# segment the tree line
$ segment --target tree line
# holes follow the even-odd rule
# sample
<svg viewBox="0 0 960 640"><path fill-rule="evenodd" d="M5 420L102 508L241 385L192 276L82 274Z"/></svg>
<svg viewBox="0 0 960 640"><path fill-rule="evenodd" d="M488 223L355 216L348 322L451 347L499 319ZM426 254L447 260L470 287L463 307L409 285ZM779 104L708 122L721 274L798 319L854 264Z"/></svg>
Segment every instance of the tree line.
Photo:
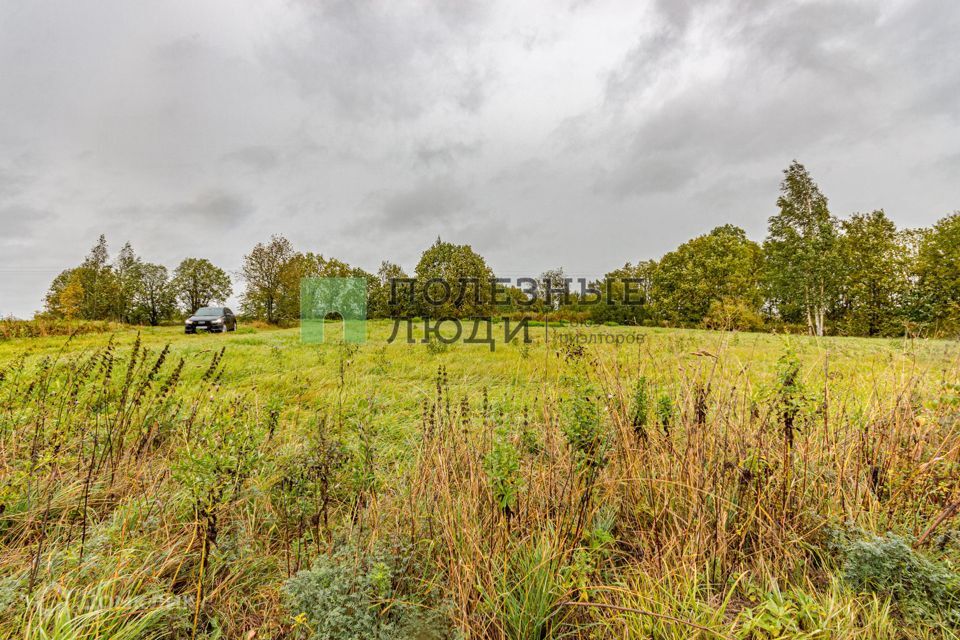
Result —
<svg viewBox="0 0 960 640"><path fill-rule="evenodd" d="M472 317L500 313L537 314L549 311L560 317L626 324L748 329L783 328L819 335L899 335L918 332L941 333L960 329L960 212L945 217L928 229L899 229L882 210L839 218L831 214L827 199L804 166L795 161L785 170L775 215L769 218L767 238L760 244L748 238L744 229L727 224L686 242L658 259L626 264L589 285L612 303L589 305L561 268L547 271L535 279L541 291L570 288L570 294L532 303L523 289L508 282L496 296L487 285L495 273L472 247L438 240L423 252L412 276L411 295L396 295L396 282L411 283L401 266L384 261L376 274L320 254L297 251L286 237L276 236L255 246L244 258L238 275L244 284L240 308L243 316L273 324L294 324L300 317L300 279L307 277L359 277L368 280L368 317ZM157 324L229 298L233 291L230 275L204 258L187 258L173 270L141 260L127 243L112 262L102 235L83 263L56 276L45 298L46 313L55 317ZM448 296L432 294L429 287L440 285L454 291ZM627 281L638 287L628 305ZM455 290L468 285L477 289L469 292Z"/></svg>
<svg viewBox="0 0 960 640"><path fill-rule="evenodd" d="M97 242L80 265L64 270L53 280L44 299L46 314L66 319L107 320L130 323L155 325L206 305L227 300L233 293L231 279L227 273L206 259L196 258L185 258L171 274L165 266L144 261L136 255L129 242L125 244L115 259L110 260L106 237L101 234Z"/></svg>

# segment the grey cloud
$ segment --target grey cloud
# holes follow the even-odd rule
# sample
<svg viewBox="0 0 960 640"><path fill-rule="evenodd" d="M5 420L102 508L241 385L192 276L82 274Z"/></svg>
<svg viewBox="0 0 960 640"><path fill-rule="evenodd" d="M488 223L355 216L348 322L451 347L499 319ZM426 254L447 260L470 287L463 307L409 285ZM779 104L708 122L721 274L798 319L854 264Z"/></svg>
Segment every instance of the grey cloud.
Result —
<svg viewBox="0 0 960 640"><path fill-rule="evenodd" d="M169 230L170 222L189 225L198 224L218 228L230 227L241 223L251 215L255 209L252 203L246 198L237 194L215 189L201 192L186 200L160 204L131 204L116 208L113 213L117 220L136 219L138 224L149 224Z"/></svg>
<svg viewBox="0 0 960 640"><path fill-rule="evenodd" d="M375 223L389 230L416 230L432 225L443 224L455 216L469 212L472 208L470 200L465 190L448 178L439 178L433 180L422 182L408 189L379 195L376 199L380 201L379 209L372 219Z"/></svg>
<svg viewBox="0 0 960 640"><path fill-rule="evenodd" d="M37 159L30 151L14 156L4 163L2 154L0 154L0 196L10 198L26 190L35 183L38 177L33 168L37 164Z"/></svg>
<svg viewBox="0 0 960 640"><path fill-rule="evenodd" d="M480 140L474 140L469 142L459 141L431 142L423 142L418 145L415 152L418 162L428 167L438 164L449 168L463 159L477 156L480 152L483 145Z"/></svg>
<svg viewBox="0 0 960 640"><path fill-rule="evenodd" d="M881 58L872 46L876 40L899 41L897 20L882 22L880 7L853 2L803 3L732 2L713 26L720 45L727 47L736 62L715 77L690 84L679 91L667 89L665 100L644 93L656 78L682 73L681 67L690 56L687 30L697 15L706 20L704 10L718 5L689 1L679 5L660 3L670 26L642 40L608 76L605 100L611 113L609 128L599 134L600 146L620 148L603 166L596 188L621 198L683 189L719 163L773 161L827 144L850 145L893 134L888 113L917 108L895 85L902 59L916 43L889 46Z"/></svg>
<svg viewBox="0 0 960 640"><path fill-rule="evenodd" d="M200 194L193 200L172 205L169 210L182 218L199 219L214 224L234 224L240 222L253 211L253 206L245 199L233 194L215 190Z"/></svg>
<svg viewBox="0 0 960 640"><path fill-rule="evenodd" d="M611 171L605 172L596 182L597 191L611 193L619 197L626 197L639 194L653 194L676 191L685 186L697 176L698 168L687 154L680 152L669 154L657 154L640 151L630 156L628 161Z"/></svg>
<svg viewBox="0 0 960 640"><path fill-rule="evenodd" d="M708 6L707 0L656 0L654 4L657 10L665 19L670 28L677 30L685 30L687 27L694 9L699 6Z"/></svg>
<svg viewBox="0 0 960 640"><path fill-rule="evenodd" d="M28 181L27 177L20 173L9 170L0 169L0 196L8 196L17 193L25 187Z"/></svg>
<svg viewBox="0 0 960 640"><path fill-rule="evenodd" d="M490 73L483 61L462 55L463 49L469 50L476 29L487 15L486 3L473 0L452 3L439 0L410 4L380 1L358 3L350 0L318 3L304 2L297 4L303 9L306 19L303 25L267 54L267 59L293 78L306 96L328 99L343 118L360 120L384 116L396 120L415 119L440 105L453 105L473 114L484 104L485 86Z"/></svg>
<svg viewBox="0 0 960 640"><path fill-rule="evenodd" d="M279 155L276 150L270 147L262 146L248 146L226 154L223 157L224 160L260 172L271 170L277 166L280 160Z"/></svg>
<svg viewBox="0 0 960 640"><path fill-rule="evenodd" d="M54 216L52 212L27 205L17 204L10 204L0 208L0 227L2 231L0 238L4 243L19 242L41 236L40 230L41 226L50 222Z"/></svg>
<svg viewBox="0 0 960 640"><path fill-rule="evenodd" d="M671 54L678 55L682 52L679 47L681 34L674 30L660 30L643 39L629 52L620 68L610 73L606 82L605 98L608 104L621 104L633 96L637 91L649 86L656 77L668 70L662 67Z"/></svg>

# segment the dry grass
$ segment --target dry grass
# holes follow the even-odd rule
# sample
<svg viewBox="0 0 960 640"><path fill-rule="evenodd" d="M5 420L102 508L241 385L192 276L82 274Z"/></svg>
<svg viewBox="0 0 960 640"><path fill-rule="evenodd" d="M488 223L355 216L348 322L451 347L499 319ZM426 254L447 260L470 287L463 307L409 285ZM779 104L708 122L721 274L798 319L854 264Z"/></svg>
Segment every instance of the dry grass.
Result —
<svg viewBox="0 0 960 640"><path fill-rule="evenodd" d="M955 560L960 441L956 351L947 343L888 344L880 353L870 341L829 343L836 348L814 350L768 337L746 347L739 336L659 331L638 347L505 347L490 355L482 346L432 353L417 345L277 349L282 332L238 336L226 344L244 357L225 355L216 336L187 339L161 332L17 345L33 355L0 359L0 603L3 634L23 638L84 612L125 611L101 637L122 637L135 625L157 625L159 637L295 637L309 631L280 596L284 581L321 558L354 557L354 567L380 565L365 558L390 557L388 586L372 581L374 619L402 624L401 612L434 611L428 638L459 632L477 638L611 637L704 638L762 637L911 638L955 637L950 618L911 609L881 590L855 589L844 581L844 542L889 530L914 542L918 554L934 561ZM286 379L269 378L275 368L290 372Z"/></svg>

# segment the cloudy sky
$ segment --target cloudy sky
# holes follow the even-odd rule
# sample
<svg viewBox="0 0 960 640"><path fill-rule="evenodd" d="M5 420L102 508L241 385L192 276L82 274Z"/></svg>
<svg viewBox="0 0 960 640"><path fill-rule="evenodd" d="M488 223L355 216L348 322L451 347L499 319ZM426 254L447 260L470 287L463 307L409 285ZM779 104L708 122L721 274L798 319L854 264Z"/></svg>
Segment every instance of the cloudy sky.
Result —
<svg viewBox="0 0 960 640"><path fill-rule="evenodd" d="M280 232L297 246L375 270L384 257L410 268L435 237L473 245L502 276L523 275L562 265L571 274L598 275L627 261L658 257L682 241L728 221L761 240L776 199L780 172L795 157L808 166L839 215L882 208L903 227L929 224L960 207L960 8L956 0L792 1L605 0L479 1L157 0L0 0L0 314L28 315L40 308L45 287L57 272L80 261L101 232L116 250L128 239L143 258L173 266L186 256L206 257L233 272L253 243Z"/></svg>

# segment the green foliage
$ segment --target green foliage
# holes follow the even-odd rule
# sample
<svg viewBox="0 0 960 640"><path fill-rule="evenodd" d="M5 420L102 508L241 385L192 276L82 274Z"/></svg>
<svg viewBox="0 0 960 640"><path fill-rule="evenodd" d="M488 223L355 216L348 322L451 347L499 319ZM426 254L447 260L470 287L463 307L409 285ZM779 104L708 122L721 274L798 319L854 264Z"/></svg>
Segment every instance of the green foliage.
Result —
<svg viewBox="0 0 960 640"><path fill-rule="evenodd" d="M641 437L645 438L650 408L650 400L647 379L644 377L640 377L635 386L633 397L630 409L631 423L637 435Z"/></svg>
<svg viewBox="0 0 960 640"><path fill-rule="evenodd" d="M225 301L232 293L232 287L230 279L226 272L212 264L208 259L187 258L180 263L174 272L171 285L174 294L181 304L184 312L189 314L204 306Z"/></svg>
<svg viewBox="0 0 960 640"><path fill-rule="evenodd" d="M373 308L370 304L377 294L378 283L375 277L361 269L353 267L335 258L329 258L309 252L305 253L295 252L281 265L280 282L274 320L281 323L296 322L301 316L301 281L305 278L361 278L367 281L367 316L373 315ZM248 289L244 298L251 303L243 308L250 315L260 319L267 320L266 308L255 301L263 298ZM358 302L352 294L343 294L335 299L338 304L349 306ZM345 315L350 313L350 308L344 308ZM353 314L360 316L359 311L355 310Z"/></svg>
<svg viewBox="0 0 960 640"><path fill-rule="evenodd" d="M45 297L45 305L48 312L57 317L65 317L69 319L98 320L117 319L117 303L119 288L117 276L109 261L109 255L105 235L100 235L97 243L79 266L62 272L54 279Z"/></svg>
<svg viewBox="0 0 960 640"><path fill-rule="evenodd" d="M579 600L586 601L596 595L590 586L602 583L601 573L604 563L610 559L616 540L614 533L616 521L616 510L608 506L598 510L590 527L585 531L581 544L574 550L569 566L563 568L561 572L566 590Z"/></svg>
<svg viewBox="0 0 960 640"><path fill-rule="evenodd" d="M379 282L376 277L339 260L310 252L302 253L295 250L288 238L274 234L267 243L258 243L244 258L241 269L246 285L241 301L241 308L246 316L274 324L286 324L298 321L301 316L301 283L304 278L353 277L367 279L368 293L368 314L372 309L371 304L379 294Z"/></svg>
<svg viewBox="0 0 960 640"><path fill-rule="evenodd" d="M776 400L777 409L780 417L785 439L789 447L793 445L795 433L799 426L797 422L798 416L806 403L806 398L800 377L800 362L795 353L788 349L779 359L777 365L777 372L778 386Z"/></svg>
<svg viewBox="0 0 960 640"><path fill-rule="evenodd" d="M917 307L915 311L918 320L941 323L947 330L954 331L960 326L960 211L939 221L921 240L916 262L917 288Z"/></svg>
<svg viewBox="0 0 960 640"><path fill-rule="evenodd" d="M601 295L601 302L589 307L592 321L603 323L610 322L628 325L639 325L650 319L652 278L657 266L655 261L641 261L635 265L628 262L622 267L605 274L604 279L597 284L597 288ZM626 290L629 281L629 292Z"/></svg>
<svg viewBox="0 0 960 640"><path fill-rule="evenodd" d="M597 468L604 466L606 462L606 435L595 390L590 384L583 384L579 390L563 401L561 429L576 459L588 467Z"/></svg>
<svg viewBox="0 0 960 640"><path fill-rule="evenodd" d="M46 587L28 599L22 623L23 632L19 637L23 640L159 640L165 638L174 638L185 629L189 609L183 601L159 594L125 594L119 580L103 581L86 590L75 590Z"/></svg>
<svg viewBox="0 0 960 640"><path fill-rule="evenodd" d="M439 615L404 599L400 559L385 553L365 554L349 546L341 546L331 554L318 557L310 569L301 571L285 582L281 590L287 607L301 636L316 640L430 640L450 637L450 632Z"/></svg>
<svg viewBox="0 0 960 640"><path fill-rule="evenodd" d="M285 270L291 268L291 261L295 255L292 245L284 236L273 235L268 243L257 243L249 254L245 255L241 269L241 274L246 284L246 288L243 294L242 308L247 315L266 320L269 324L278 321L281 292ZM299 279L296 285L299 289Z"/></svg>
<svg viewBox="0 0 960 640"><path fill-rule="evenodd" d="M560 562L560 554L551 541L545 537L540 539L524 541L514 548L502 572L497 575L497 581L492 592L485 592L485 603L500 627L505 638L509 640L528 640L550 637L550 628L557 623L554 618L555 610L564 593Z"/></svg>
<svg viewBox="0 0 960 640"><path fill-rule="evenodd" d="M139 321L143 321L154 326L174 315L176 308L176 296L166 268L160 264L144 263L140 265L139 273L140 278L135 291L133 301L135 305L133 317Z"/></svg>
<svg viewBox="0 0 960 640"><path fill-rule="evenodd" d="M252 415L249 408L235 402L227 411L198 426L198 432L180 449L178 457L174 464L174 476L189 491L198 510L203 514L212 517L219 506L230 502L240 494L249 478L257 469L262 457L260 446L265 437L264 425ZM269 413L263 420L269 422Z"/></svg>
<svg viewBox="0 0 960 640"><path fill-rule="evenodd" d="M478 254L468 245L455 245L437 238L436 242L422 254L416 268L416 303L421 316L438 318L447 317L463 318L490 315L492 310L489 281L493 274L483 257ZM430 301L443 301L434 304Z"/></svg>
<svg viewBox="0 0 960 640"><path fill-rule="evenodd" d="M841 264L843 269L843 313L847 332L869 336L902 332L902 318L910 288L911 262L907 244L893 222L881 210L867 214L856 214L841 222L843 233L840 239Z"/></svg>
<svg viewBox="0 0 960 640"><path fill-rule="evenodd" d="M659 316L676 323L699 323L705 318L715 303L725 299L736 301L727 305L741 306L756 313L763 303L761 288L763 253L760 246L747 238L743 229L730 225L724 225L685 243L662 258L653 274L653 296Z"/></svg>
<svg viewBox="0 0 960 640"><path fill-rule="evenodd" d="M431 336L425 344L427 351L432 355L436 356L447 352L450 346L448 342L439 339L435 336Z"/></svg>
<svg viewBox="0 0 960 640"><path fill-rule="evenodd" d="M368 306L368 311L374 317L405 318L412 317L415 313L414 303L405 292L409 285L400 284L409 277L400 265L384 260L377 273L377 286L373 289Z"/></svg>
<svg viewBox="0 0 960 640"><path fill-rule="evenodd" d="M778 203L779 213L769 219L769 232L764 247L770 301L784 319L791 322L805 321L810 333L824 335L826 315L836 302L839 293L841 268L837 224L828 209L827 200L804 166L795 161L785 171Z"/></svg>
<svg viewBox="0 0 960 640"><path fill-rule="evenodd" d="M663 393L658 397L655 411L658 425L666 431L668 431L675 417L675 409L673 400L670 395Z"/></svg>
<svg viewBox="0 0 960 640"><path fill-rule="evenodd" d="M101 235L98 243L80 266L66 270L55 278L45 298L47 314L56 318L98 320L110 319L128 323L137 322L155 325L171 316L175 309L175 295L165 267L141 261L127 242L113 263L109 263L108 250L105 237Z"/></svg>
<svg viewBox="0 0 960 640"><path fill-rule="evenodd" d="M933 560L916 551L901 537L889 533L884 536L870 536L850 542L846 548L843 569L845 579L854 589L872 592L887 596L900 606L905 614L926 619L944 618L954 625L960 626L960 575L948 564Z"/></svg>
<svg viewBox="0 0 960 640"><path fill-rule="evenodd" d="M484 468L489 480L493 496L500 510L508 517L515 513L518 494L522 486L522 479L520 475L520 452L513 442L507 429L500 426L495 433L493 445L484 462Z"/></svg>
<svg viewBox="0 0 960 640"><path fill-rule="evenodd" d="M708 310L702 321L704 327L710 329L748 331L758 331L763 329L764 322L756 307L749 304L741 298L726 297L721 299L712 301Z"/></svg>
<svg viewBox="0 0 960 640"><path fill-rule="evenodd" d="M824 609L814 598L799 590L781 591L774 582L771 589L761 596L761 602L756 606L746 609L742 614L744 622L739 631L739 637L752 640L779 638L787 638L812 640L829 637L828 618Z"/></svg>

